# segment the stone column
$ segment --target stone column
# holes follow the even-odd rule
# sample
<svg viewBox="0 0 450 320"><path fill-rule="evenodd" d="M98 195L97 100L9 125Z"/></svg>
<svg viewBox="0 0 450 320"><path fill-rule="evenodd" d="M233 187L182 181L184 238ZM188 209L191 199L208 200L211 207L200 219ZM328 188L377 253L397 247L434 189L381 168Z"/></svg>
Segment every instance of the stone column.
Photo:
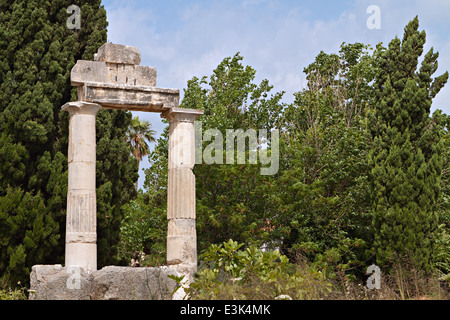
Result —
<svg viewBox="0 0 450 320"><path fill-rule="evenodd" d="M93 271L97 270L96 197L96 114L102 107L98 104L79 101L66 103L61 109L70 113L69 128L68 165L68 183L66 229L65 267L74 266L81 267L87 272Z"/></svg>
<svg viewBox="0 0 450 320"><path fill-rule="evenodd" d="M161 115L169 121L168 189L167 216L168 220L167 251L167 263L182 273L187 274L192 277L197 268L196 212L195 199L195 177L192 171L195 163L195 138L194 121L199 115L204 114L202 110L176 108L172 108Z"/></svg>

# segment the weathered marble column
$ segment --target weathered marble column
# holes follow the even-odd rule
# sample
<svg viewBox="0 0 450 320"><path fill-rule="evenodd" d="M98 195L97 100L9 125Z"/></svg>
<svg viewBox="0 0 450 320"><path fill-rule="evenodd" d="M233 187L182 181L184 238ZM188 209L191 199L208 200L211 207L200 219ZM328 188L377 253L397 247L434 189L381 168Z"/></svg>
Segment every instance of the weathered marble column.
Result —
<svg viewBox="0 0 450 320"><path fill-rule="evenodd" d="M96 197L96 114L101 108L100 104L78 101L66 103L61 109L70 113L69 128L68 165L68 183L66 229L65 266L70 267L74 266L81 267L87 272L97 270Z"/></svg>
<svg viewBox="0 0 450 320"><path fill-rule="evenodd" d="M167 250L167 263L174 266L179 272L194 275L197 266L196 212L195 197L195 177L192 171L195 163L195 138L194 121L199 115L203 114L203 110L185 109L175 107L163 113L161 116L169 120L168 191L167 214L168 221Z"/></svg>

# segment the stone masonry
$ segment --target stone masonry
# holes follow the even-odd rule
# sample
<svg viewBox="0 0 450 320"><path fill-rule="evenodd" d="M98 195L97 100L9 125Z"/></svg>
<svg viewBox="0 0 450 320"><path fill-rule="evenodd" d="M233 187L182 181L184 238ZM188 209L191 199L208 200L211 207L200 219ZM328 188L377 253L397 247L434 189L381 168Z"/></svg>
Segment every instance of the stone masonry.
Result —
<svg viewBox="0 0 450 320"><path fill-rule="evenodd" d="M158 112L169 121L168 201L167 206L168 229L167 242L167 263L173 270L185 275L188 282L192 281L197 268L197 259L195 199L195 177L192 171L195 159L194 146L195 141L194 121L204 111L179 108L179 89L156 88L156 68L140 65L141 57L138 48L106 42L98 51L93 61L78 60L71 72L71 81L78 91L78 101L67 103L61 108L69 113L69 145L68 156L69 170L67 203L65 268L82 268L86 274L98 273L97 268L96 199L96 147L95 120L97 112L102 108L135 111ZM34 266L32 276L40 280L49 269L44 266ZM39 292L52 287L51 283L32 281ZM35 296L43 298L52 296L40 292ZM119 269L122 273L134 268Z"/></svg>
<svg viewBox="0 0 450 320"><path fill-rule="evenodd" d="M97 270L96 221L96 150L95 117L101 106L97 104L82 102L72 102L64 105L62 109L70 113L69 128L68 165L68 183L66 229L66 247L65 264L68 266L76 266L84 268L87 271Z"/></svg>
<svg viewBox="0 0 450 320"><path fill-rule="evenodd" d="M194 121L204 111L175 108L165 112L161 116L167 118L169 122L169 143L168 176L168 194L167 217L169 221L168 225L167 246L167 263L175 267L180 273L188 275L188 281L193 281L192 277L197 267L196 213L195 194L195 177L192 171L195 163L195 138Z"/></svg>
<svg viewBox="0 0 450 320"><path fill-rule="evenodd" d="M29 299L32 300L172 300L176 289L176 282L169 277L170 275L179 276L177 272L171 268L167 267L149 268L137 268L110 266L88 273L81 269L71 269L57 265L34 265L30 276L31 288Z"/></svg>

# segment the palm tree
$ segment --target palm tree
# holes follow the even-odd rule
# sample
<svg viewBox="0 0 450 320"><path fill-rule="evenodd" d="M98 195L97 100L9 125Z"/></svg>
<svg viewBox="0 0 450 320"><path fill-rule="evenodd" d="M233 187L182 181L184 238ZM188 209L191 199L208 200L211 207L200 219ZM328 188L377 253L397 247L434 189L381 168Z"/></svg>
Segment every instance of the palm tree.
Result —
<svg viewBox="0 0 450 320"><path fill-rule="evenodd" d="M131 121L128 129L128 133L127 142L130 143L130 151L133 156L138 160L138 167L139 169L139 164L143 157L148 155L150 151L149 144L147 143L156 142L154 135L157 133L151 129L152 124L148 121L143 121L139 120L139 117L133 117ZM138 180L135 183L136 191L138 188Z"/></svg>

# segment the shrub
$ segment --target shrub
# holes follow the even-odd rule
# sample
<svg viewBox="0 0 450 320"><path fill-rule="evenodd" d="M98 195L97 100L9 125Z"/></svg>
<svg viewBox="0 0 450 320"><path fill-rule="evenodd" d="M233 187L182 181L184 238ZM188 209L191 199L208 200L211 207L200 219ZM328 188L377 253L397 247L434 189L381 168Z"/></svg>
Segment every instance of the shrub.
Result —
<svg viewBox="0 0 450 320"><path fill-rule="evenodd" d="M165 217L155 208L151 208L151 205L145 203L142 195L138 195L138 198L123 206L125 216L122 222L120 230L119 259L124 263L129 263L132 258L138 261L141 266L151 265L160 265L164 263L166 254L165 243L166 224Z"/></svg>
<svg viewBox="0 0 450 320"><path fill-rule="evenodd" d="M10 283L7 278L3 276L0 280L0 300L27 300L27 296L25 292L27 290L21 285L20 281L18 282L16 287L14 289L6 285Z"/></svg>
<svg viewBox="0 0 450 320"><path fill-rule="evenodd" d="M191 299L208 299L219 300L226 299L259 300L291 298L296 299L323 299L331 292L331 283L325 280L321 272L317 272L305 265L296 265L290 264L288 258L276 251L263 252L253 244L244 249L240 250L244 245L231 240L220 245L211 245L202 256L204 265L196 275L196 279L186 291Z"/></svg>

